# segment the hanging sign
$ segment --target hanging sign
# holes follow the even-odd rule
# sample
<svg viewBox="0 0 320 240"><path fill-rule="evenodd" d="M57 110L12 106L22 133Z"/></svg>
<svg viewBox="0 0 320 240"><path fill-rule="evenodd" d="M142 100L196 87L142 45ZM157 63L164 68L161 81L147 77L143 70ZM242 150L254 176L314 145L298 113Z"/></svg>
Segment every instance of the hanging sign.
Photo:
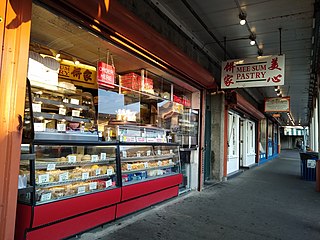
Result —
<svg viewBox="0 0 320 240"><path fill-rule="evenodd" d="M290 97L276 97L272 98L266 98L265 101L265 112L290 112Z"/></svg>
<svg viewBox="0 0 320 240"><path fill-rule="evenodd" d="M112 88L114 88L115 71L115 67L106 63L102 62L98 62L98 68L97 77L98 85L101 86Z"/></svg>
<svg viewBox="0 0 320 240"><path fill-rule="evenodd" d="M279 56L269 56L249 59L237 60L229 60L222 63L221 87L222 89L233 88L261 87L271 86L275 86L284 85L285 55Z"/></svg>
<svg viewBox="0 0 320 240"><path fill-rule="evenodd" d="M82 83L89 85L95 85L96 83L96 68L92 66L84 64L75 64L71 61L65 60L60 61L59 78L61 78L77 82Z"/></svg>

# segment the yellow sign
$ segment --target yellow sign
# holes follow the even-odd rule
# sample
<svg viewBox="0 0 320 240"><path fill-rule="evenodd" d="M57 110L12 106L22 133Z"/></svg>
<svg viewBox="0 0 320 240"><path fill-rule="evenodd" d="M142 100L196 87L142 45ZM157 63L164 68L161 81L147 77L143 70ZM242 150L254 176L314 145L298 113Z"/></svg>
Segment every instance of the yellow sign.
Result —
<svg viewBox="0 0 320 240"><path fill-rule="evenodd" d="M96 86L96 68L92 66L83 64L75 64L71 61L65 60L60 61L59 78L61 78L69 80L73 82L74 81L91 85Z"/></svg>

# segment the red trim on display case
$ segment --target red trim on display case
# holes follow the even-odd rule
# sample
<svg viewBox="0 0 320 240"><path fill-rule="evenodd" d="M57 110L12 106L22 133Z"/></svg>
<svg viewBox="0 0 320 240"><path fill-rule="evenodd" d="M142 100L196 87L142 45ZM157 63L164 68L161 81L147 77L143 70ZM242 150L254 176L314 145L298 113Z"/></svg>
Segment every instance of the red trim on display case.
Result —
<svg viewBox="0 0 320 240"><path fill-rule="evenodd" d="M116 188L116 189L90 194L59 201L41 205L34 207L34 217L33 228L39 226L60 220L87 212L97 209L115 204L119 202L120 200L121 191L120 188Z"/></svg>
<svg viewBox="0 0 320 240"><path fill-rule="evenodd" d="M148 207L152 205L163 201L176 196L178 195L179 188L180 187L176 186L158 192L152 193L148 195L131 200L118 204L117 209L116 218L120 218L121 217L139 210Z"/></svg>
<svg viewBox="0 0 320 240"><path fill-rule="evenodd" d="M100 210L80 216L45 227L32 231L27 233L27 240L53 240L65 238L84 231L95 227L107 222L109 222L115 219L116 206L111 206L111 207ZM94 202L84 202L88 205L90 205ZM51 213L47 213L48 215Z"/></svg>
<svg viewBox="0 0 320 240"><path fill-rule="evenodd" d="M161 178L144 182L130 185L122 187L122 194L121 201L124 201L154 192L159 191L163 189L178 185L182 183L182 174L177 174L175 175Z"/></svg>
<svg viewBox="0 0 320 240"><path fill-rule="evenodd" d="M32 206L19 203L17 205L16 217L15 232L15 239L17 240L24 239L25 231L27 229L30 227L31 223Z"/></svg>

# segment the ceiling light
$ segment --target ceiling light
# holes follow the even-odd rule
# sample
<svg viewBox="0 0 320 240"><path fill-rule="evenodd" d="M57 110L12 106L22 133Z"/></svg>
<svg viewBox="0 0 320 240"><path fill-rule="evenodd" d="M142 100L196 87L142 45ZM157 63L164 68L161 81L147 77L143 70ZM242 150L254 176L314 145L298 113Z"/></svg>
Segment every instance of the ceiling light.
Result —
<svg viewBox="0 0 320 240"><path fill-rule="evenodd" d="M241 11L239 15L240 23L240 25L245 25L246 21L246 18L247 14L245 12Z"/></svg>
<svg viewBox="0 0 320 240"><path fill-rule="evenodd" d="M79 65L80 64L79 60L76 60L78 59L74 57L72 58L75 65Z"/></svg>
<svg viewBox="0 0 320 240"><path fill-rule="evenodd" d="M277 92L279 88L280 87L276 86L274 87L276 92Z"/></svg>
<svg viewBox="0 0 320 240"><path fill-rule="evenodd" d="M249 37L250 41L250 45L255 45L256 41L256 35L252 33L251 33Z"/></svg>

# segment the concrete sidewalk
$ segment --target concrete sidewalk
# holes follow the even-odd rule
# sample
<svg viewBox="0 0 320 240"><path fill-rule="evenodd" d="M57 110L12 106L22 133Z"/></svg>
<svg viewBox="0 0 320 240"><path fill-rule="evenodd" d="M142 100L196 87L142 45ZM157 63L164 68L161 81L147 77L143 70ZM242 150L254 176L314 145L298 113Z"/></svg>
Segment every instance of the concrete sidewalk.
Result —
<svg viewBox="0 0 320 240"><path fill-rule="evenodd" d="M240 175L227 181L207 188L201 192L192 192L130 216L118 220L83 234L77 238L88 240L99 239L128 240L140 239L147 240L160 239L179 240L199 240L205 239L212 240L217 239L222 240L249 239L260 240L269 239L307 240L320 239L320 193L315 191L315 182L300 181L300 160L298 151L283 151L280 157L264 164L244 172Z"/></svg>

